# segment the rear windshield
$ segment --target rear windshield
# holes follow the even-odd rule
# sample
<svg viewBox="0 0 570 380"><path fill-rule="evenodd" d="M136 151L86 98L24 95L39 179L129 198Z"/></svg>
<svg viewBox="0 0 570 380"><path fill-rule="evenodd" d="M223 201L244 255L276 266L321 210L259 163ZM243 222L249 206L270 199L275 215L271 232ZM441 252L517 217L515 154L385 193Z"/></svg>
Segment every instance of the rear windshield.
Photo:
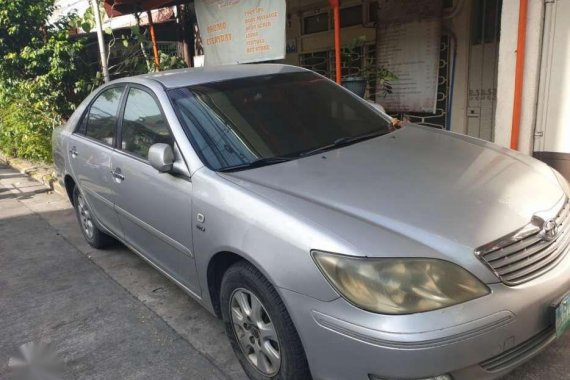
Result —
<svg viewBox="0 0 570 380"><path fill-rule="evenodd" d="M390 123L377 111L330 81L310 72L298 72L245 78L174 89L169 92L172 103L195 148L208 167L215 170L231 168L247 168L247 164L263 161L270 164L274 158L294 159L323 147L330 146L341 139L345 140L375 133L381 134L390 132Z"/></svg>

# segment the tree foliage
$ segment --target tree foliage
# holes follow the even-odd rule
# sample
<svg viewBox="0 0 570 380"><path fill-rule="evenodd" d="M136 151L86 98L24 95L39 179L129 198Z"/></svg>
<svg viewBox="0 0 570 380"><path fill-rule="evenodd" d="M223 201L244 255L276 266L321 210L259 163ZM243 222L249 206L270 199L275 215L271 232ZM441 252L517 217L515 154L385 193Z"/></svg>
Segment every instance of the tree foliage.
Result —
<svg viewBox="0 0 570 380"><path fill-rule="evenodd" d="M70 35L69 30L81 28L86 32L91 31L95 23L91 7L82 15L68 15L50 24L50 17L54 11L54 0L0 0L0 149L3 153L33 160L51 161L50 141L53 128L61 124L68 118L79 103L97 86L102 83L102 77L98 70L99 66L87 61L86 39ZM116 34L110 29L106 30L113 77L138 74L156 70L150 51L148 32L135 25L129 32ZM186 67L180 58L161 53L161 69Z"/></svg>
<svg viewBox="0 0 570 380"><path fill-rule="evenodd" d="M0 56L4 57L9 54L17 54L22 46L32 46L41 44L47 35L47 21L50 15L53 11L53 0L0 0ZM2 65L2 69L8 68L8 65Z"/></svg>
<svg viewBox="0 0 570 380"><path fill-rule="evenodd" d="M5 153L36 160L50 160L49 143L52 129L70 115L76 106L96 84L95 73L82 59L85 47L84 39L71 38L68 31L71 24L75 22L76 16L70 16L62 19L53 24L48 24L48 20L54 9L52 0L0 0L0 147Z"/></svg>

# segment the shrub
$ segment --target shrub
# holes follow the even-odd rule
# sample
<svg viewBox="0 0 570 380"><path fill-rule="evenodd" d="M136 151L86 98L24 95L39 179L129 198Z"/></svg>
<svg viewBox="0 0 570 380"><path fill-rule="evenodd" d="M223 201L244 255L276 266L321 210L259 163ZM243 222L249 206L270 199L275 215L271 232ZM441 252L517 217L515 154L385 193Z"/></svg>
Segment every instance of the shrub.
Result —
<svg viewBox="0 0 570 380"><path fill-rule="evenodd" d="M54 127L59 125L69 117L77 105L97 86L103 82L101 76L97 71L99 67L85 61L86 53L85 39L69 36L69 30L80 25L89 31L93 22L90 10L81 18L74 15L61 19L54 24L49 25L48 20L54 9L54 0L0 0L0 150L11 156L42 161L51 161L51 135ZM123 42L122 46L129 47L136 52L131 59L120 58L118 76L137 74L154 70L154 65L145 50L149 45L146 33L142 33L140 27L132 27L131 36L118 38ZM161 53L162 69L185 67L183 60ZM109 47L110 49L116 40L112 31L106 31L113 37Z"/></svg>
<svg viewBox="0 0 570 380"><path fill-rule="evenodd" d="M49 26L47 20L53 10L53 0L0 0L0 150L9 155L34 160L51 161L51 130L71 114L75 107L88 93L94 85L95 71L82 61L85 47L84 40L70 38L68 31L73 17L65 18Z"/></svg>
<svg viewBox="0 0 570 380"><path fill-rule="evenodd" d="M1 105L0 110L0 146L4 153L14 157L18 157L36 161L51 161L51 135L53 128L61 123L61 118L57 112L38 109L35 104L26 99L17 99Z"/></svg>

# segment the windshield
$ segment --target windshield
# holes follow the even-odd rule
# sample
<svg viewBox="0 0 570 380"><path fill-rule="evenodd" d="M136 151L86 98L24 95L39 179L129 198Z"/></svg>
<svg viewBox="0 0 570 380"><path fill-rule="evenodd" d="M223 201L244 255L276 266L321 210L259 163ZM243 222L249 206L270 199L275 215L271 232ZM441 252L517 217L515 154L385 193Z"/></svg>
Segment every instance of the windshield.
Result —
<svg viewBox="0 0 570 380"><path fill-rule="evenodd" d="M390 132L390 123L369 106L330 81L310 72L298 72L245 78L174 89L169 92L172 103L196 150L207 166L214 170L242 169L281 162L328 149L339 147L341 140L346 145L360 141L359 136L372 137Z"/></svg>

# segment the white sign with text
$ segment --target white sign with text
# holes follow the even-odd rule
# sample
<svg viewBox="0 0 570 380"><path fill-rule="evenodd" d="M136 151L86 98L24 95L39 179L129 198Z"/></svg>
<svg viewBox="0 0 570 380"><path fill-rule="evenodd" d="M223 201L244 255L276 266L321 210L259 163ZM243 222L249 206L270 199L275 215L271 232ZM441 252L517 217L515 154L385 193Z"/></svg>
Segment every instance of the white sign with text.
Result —
<svg viewBox="0 0 570 380"><path fill-rule="evenodd" d="M196 14L205 56L205 66L256 62L280 59L285 58L286 42L285 28L286 20L286 5L285 0L195 0Z"/></svg>

